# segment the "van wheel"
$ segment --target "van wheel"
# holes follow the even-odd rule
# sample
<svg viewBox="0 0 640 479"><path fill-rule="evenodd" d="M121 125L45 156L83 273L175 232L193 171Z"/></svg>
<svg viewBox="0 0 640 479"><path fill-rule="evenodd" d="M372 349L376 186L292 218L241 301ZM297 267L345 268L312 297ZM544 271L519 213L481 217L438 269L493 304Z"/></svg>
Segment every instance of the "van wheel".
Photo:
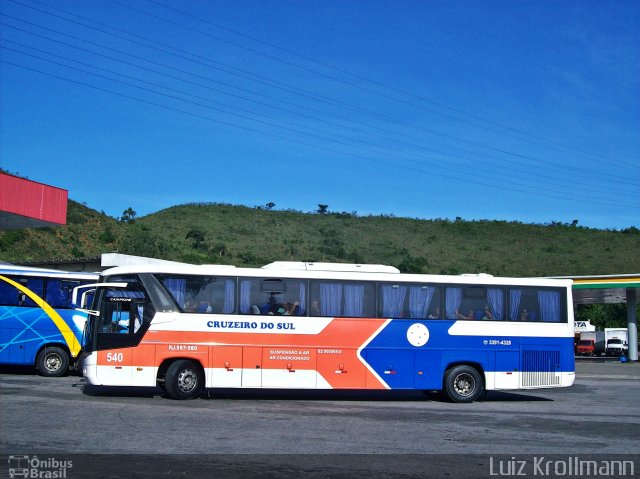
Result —
<svg viewBox="0 0 640 479"><path fill-rule="evenodd" d="M177 360L168 367L165 377L165 386L168 396L174 399L192 399L198 397L204 388L204 375L201 368L197 364L190 360Z"/></svg>
<svg viewBox="0 0 640 479"><path fill-rule="evenodd" d="M447 372L445 378L445 390L450 400L454 402L463 403L472 402L478 398L482 392L483 388L482 379L478 371L474 367L463 365L453 367Z"/></svg>
<svg viewBox="0 0 640 479"><path fill-rule="evenodd" d="M68 354L62 349L53 345L52 347L45 347L38 355L36 362L37 369L42 376L49 377L58 377L66 375L68 372L70 360Z"/></svg>

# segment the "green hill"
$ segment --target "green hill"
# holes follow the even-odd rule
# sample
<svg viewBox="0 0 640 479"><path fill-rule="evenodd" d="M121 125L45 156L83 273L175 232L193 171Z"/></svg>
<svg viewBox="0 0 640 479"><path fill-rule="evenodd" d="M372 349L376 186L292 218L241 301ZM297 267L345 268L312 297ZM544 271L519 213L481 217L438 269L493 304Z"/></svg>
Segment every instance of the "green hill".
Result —
<svg viewBox="0 0 640 479"><path fill-rule="evenodd" d="M14 262L91 257L106 252L117 252L194 263L221 263L242 266L259 266L276 260L378 263L397 266L404 272L447 274L486 272L494 275L533 276L635 273L640 272L640 231L635 228L619 231L590 229L571 224L538 225L499 221L425 220L380 216L359 216L354 213L306 213L220 204L191 204L172 207L129 222L117 220L70 200L67 225L63 227L0 232L0 260Z"/></svg>
<svg viewBox="0 0 640 479"><path fill-rule="evenodd" d="M17 262L40 260L63 260L76 258L97 256L104 252L109 252L115 250L122 239L125 229L122 224L112 218L73 201L69 201L67 213L67 225L60 227L24 229L0 232L0 261Z"/></svg>

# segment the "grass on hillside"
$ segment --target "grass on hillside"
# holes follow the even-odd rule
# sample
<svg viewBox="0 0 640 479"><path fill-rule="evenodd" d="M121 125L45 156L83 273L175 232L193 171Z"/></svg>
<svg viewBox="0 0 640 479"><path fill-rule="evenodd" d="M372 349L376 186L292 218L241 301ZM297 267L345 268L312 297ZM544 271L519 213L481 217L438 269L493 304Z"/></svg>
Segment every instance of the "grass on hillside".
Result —
<svg viewBox="0 0 640 479"><path fill-rule="evenodd" d="M192 263L220 263L241 266L259 266L277 260L392 264L404 272L451 274L483 272L501 276L547 276L632 273L640 271L640 231L635 228L619 231L590 229L571 224L536 225L502 221L424 220L383 216L359 216L354 213L306 213L220 204L191 204L172 207L130 222L120 221L70 200L67 225L63 227L0 232L0 260L15 262L90 257L113 251Z"/></svg>

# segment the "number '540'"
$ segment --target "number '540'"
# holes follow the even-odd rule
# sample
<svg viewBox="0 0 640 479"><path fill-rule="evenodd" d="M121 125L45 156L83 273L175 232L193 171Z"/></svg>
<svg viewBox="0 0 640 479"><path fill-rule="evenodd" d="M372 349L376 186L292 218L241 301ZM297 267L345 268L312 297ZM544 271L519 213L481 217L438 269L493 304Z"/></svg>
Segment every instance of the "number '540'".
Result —
<svg viewBox="0 0 640 479"><path fill-rule="evenodd" d="M107 358L107 362L122 362L123 360L123 353L107 353L106 360Z"/></svg>

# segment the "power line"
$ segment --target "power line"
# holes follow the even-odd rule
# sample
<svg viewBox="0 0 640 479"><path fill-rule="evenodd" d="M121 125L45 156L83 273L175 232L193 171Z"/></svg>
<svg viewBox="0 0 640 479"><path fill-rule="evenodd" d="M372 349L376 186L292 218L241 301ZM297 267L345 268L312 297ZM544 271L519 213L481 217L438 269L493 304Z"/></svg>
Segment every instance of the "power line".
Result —
<svg viewBox="0 0 640 479"><path fill-rule="evenodd" d="M504 149L489 146L457 137L430 129L427 129L418 125L409 123L404 125L422 130L430 134L448 137L458 141L462 141L477 147L485 148L496 152L538 162L543 162L543 160L525 155L518 154ZM291 93L300 94L309 98L309 93L295 87L276 81L266 78L260 75L256 75L251 72L226 65L220 62L213 62L219 65L225 65L226 68L230 68L245 75L249 75L263 79L263 81L272 82L279 86L275 88L283 87ZM119 28L111 26L101 22L84 17L68 11L45 4L37 0L32 0L37 4L44 5L53 10L65 13L74 17L93 22L106 27L112 30L124 33L129 36L146 40L146 38ZM35 7L34 6L25 4L17 0L7 0L12 2L54 17L89 28L120 38L123 38L120 36L77 21L71 20ZM377 113L372 111L351 106L326 97L311 94L315 101L322 101L328 103L338 104L345 108L354 109L362 113L369 114L373 116L381 116ZM111 0L115 3L137 11L140 11L145 14L157 17L174 24L182 25L170 20L164 19L164 18L121 3L115 0ZM184 54L193 55L192 53L176 48L172 46L156 42L160 45L176 50ZM150 45L141 44L149 48L159 50L169 54L175 55L175 54ZM386 117L382 116L386 121L397 122L402 122L402 120ZM234 42L229 42L218 37L214 37L238 47L245 48ZM199 55L194 55L197 58L204 58ZM619 162L614 164L619 167L620 163ZM192 27L182 26L185 28L189 29ZM229 71L222 69L220 70L230 73ZM366 80L371 83L375 83L374 81ZM258 52L252 49L251 49L252 52ZM128 41L133 41L129 39L124 39ZM256 81L254 77L251 81ZM284 49L280 49L284 51L289 51ZM193 30L202 33L198 30ZM210 61L212 60L205 58L207 60ZM275 87L273 84L271 87ZM429 100L423 99L425 101Z"/></svg>
<svg viewBox="0 0 640 479"><path fill-rule="evenodd" d="M51 52L36 48L17 42L11 40L3 39L4 43L10 43L30 49L48 55L103 71L126 78L130 80L139 81L152 86L161 88L196 99L211 102L227 108L234 108L234 106L205 97L185 92L159 84L148 81L142 81L134 77L93 65L74 59L57 55ZM86 52L144 70L201 87L211 89L211 88L205 85L163 73L157 70L150 69L112 57L100 54L84 48L61 42L62 44L76 48ZM400 141L399 142L416 149L427 151L446 156L452 156L446 153L419 145ZM370 143L340 134L329 133L347 141L362 143L368 146ZM300 113L281 108L261 102L256 102L261 105L294 114ZM302 117L333 126L330 122L308 115L300 114ZM536 177L557 180L557 176L548 175L543 172L536 172ZM236 109L249 114L259 115L265 117L262 113L235 107ZM525 170L521 170L511 167L506 169L518 173L531 174ZM591 184L572 179L574 185L581 185L590 187ZM280 119L281 122L291 125L300 127L300 124L291 121ZM390 141L398 141L395 139L382 137L380 138ZM24 53L17 50L9 48L5 46L4 49ZM237 97L244 100L251 101L255 101L245 97ZM58 41L49 37L43 37L49 41ZM213 88L212 90L228 94L228 93ZM357 132L363 133L363 130L353 130ZM39 57L35 57L47 61L49 60ZM236 97L234 94L229 96ZM493 170L493 174L497 173Z"/></svg>
<svg viewBox="0 0 640 479"><path fill-rule="evenodd" d="M55 78L139 102L213 122L290 142L300 144L325 151L333 152L367 161L371 161L395 167L399 167L433 175L433 171L416 168L358 154L350 153L326 147L326 145L321 146L264 131L179 108L171 107L163 104L87 83L47 72L5 60L0 58L1 62ZM229 114L240 118L283 129L287 131L305 135L324 141L329 141L342 146L352 147L350 145L315 135L298 131L224 111L186 100L125 82L108 78L110 80L173 99L177 99L186 103ZM568 198L551 189L552 193L542 193L549 189L538 187L532 188L527 184L520 185L510 182L519 188L505 186L504 182L494 183L483 181L479 181L477 177L472 177L478 184L490 187L498 187L504 190L517 191L521 193L526 192L550 198L564 199ZM625 204L618 201L614 201L609 197L600 198L590 195L590 200L599 202L603 204L614 204L618 206L625 206ZM457 175L434 173L438 176L459 181L461 176L459 171ZM442 168L432 164L431 168ZM97 76L101 76L90 72L85 72ZM406 161L412 161L405 158L399 158ZM377 154L381 152L372 151Z"/></svg>
<svg viewBox="0 0 640 479"><path fill-rule="evenodd" d="M338 106L385 121L441 137L447 137L457 141L461 141L471 145L514 157L544 165L552 165L555 169L564 168L564 166L550 163L535 157L523 155L499 148L492 147L444 133L409 122L377 113L370 110L352 106L326 97L313 94L289 85L262 77L247 71L228 66L220 62L212 61L215 65L224 65L224 67L210 65L209 59L169 45L168 48L196 57L198 60L179 55L162 48L137 41L79 22L67 19L58 15L47 12L34 7L28 7L54 17L114 36L143 46L164 53L210 68L222 71L229 74L253 81L266 86L283 90L289 93L293 93L315 101L319 101ZM40 28L103 48L111 48L93 42L8 15L2 14L7 17ZM607 177L618 182L625 182L629 180L615 177L610 175L591 173L584 170L575 170L572 174L596 177L600 179ZM144 37L98 22L108 28L122 32L129 36L149 41ZM146 58L133 56L141 60L154 63ZM119 50L111 49L121 54L128 54ZM14 0L9 0L15 3L23 4ZM84 18L74 14L70 14L76 17Z"/></svg>
<svg viewBox="0 0 640 479"><path fill-rule="evenodd" d="M364 82L419 100L425 103L434 105L456 113L461 114L517 134L527 136L543 142L565 150L573 151L591 159L595 158L614 166L619 166L621 162L616 162L606 157L589 152L552 140L487 119L478 115L472 114L450 106L372 79L318 60L280 46L240 32L172 7L163 4L155 0L146 1L168 10L199 21L221 30L226 31L293 56L297 57ZM317 71L299 64L294 63L222 38L169 19L123 3L117 0L110 0L111 2L195 32L208 36L217 40L280 62L289 65L332 79L380 96L414 106L415 104L405 102L398 99L344 80ZM429 109L428 111L490 131L500 133L499 131L449 115ZM507 135L517 139L541 146L546 145L519 136Z"/></svg>
<svg viewBox="0 0 640 479"><path fill-rule="evenodd" d="M311 146L314 148L341 154L369 161L377 161L384 164L389 165L396 167L401 167L411 169L415 171L420 171L424 173L434 173L431 171L427 171L423 169L407 167L406 165L401 166L396 163L381 161L376 160L369 157L364 156L360 155L356 155L333 149L328 149L324 147L319 146L306 143L302 143L298 142L299 144L303 144L307 146ZM547 191L551 191L552 195L544 195L540 193L540 188L530 188L530 185L524 185L521 183L511 183L511 185L518 185L525 186L529 187L528 192L532 193L541 194L539 196L555 197L564 199L568 197L564 196L558 196L556 190L545 190ZM378 150L369 150L360 148L361 151L369 151L376 154L380 154L392 156L395 152L394 151L388 152L382 152ZM485 182L477 182L484 185L492 187L501 186L505 189L510 189L503 184L499 185L495 183ZM406 162L410 162L414 161L422 166L424 166L423 162L418 162L405 157L399 157L395 156L399 159ZM25 22L40 28L44 28L50 31L52 31L58 34L64 35L63 33L58 31L46 28L30 22ZM174 109L172 110L180 113L193 115L193 112L189 112L185 110L179 109ZM269 135L269 133L259 130L251 129L247 131L255 132L264 135ZM287 137L277 136L277 137L286 141L293 142L297 141ZM439 175L439 176L459 180L461 176L455 176ZM184 56L172 54L177 57L185 59L189 61L195 61ZM132 97L115 92L104 90L110 93L122 96L128 97ZM350 148L356 148L351 144L339 144L342 146ZM331 141L323 137L316 137L315 140ZM108 49L110 48L93 42L93 44L102 48ZM80 39L80 38L67 35L69 37L74 38L79 41L84 41L86 44L86 40ZM620 203L618 202L609 201L606 203L611 204L620 205ZM94 28L78 22L73 22L88 28ZM181 94L193 97L197 97L196 96L188 94L189 93L180 92ZM278 108L272 105L267 105L263 103L262 105L271 108ZM143 44L139 42L134 42L142 45L148 48L152 48L151 46ZM302 132L293 130L290 133L303 134ZM100 87L96 87L92 85L84 85L91 88L95 88L100 89ZM271 124L272 127L283 128L279 125ZM514 191L518 191L522 192L523 190L520 188L517 189L511 188ZM290 113L301 115L299 112L293 112L289 110L289 114ZM155 102L151 102L150 105L160 106ZM218 120L208 117L206 118L212 121L218 121ZM259 75L255 75L251 73L249 74L260 78L264 78ZM24 21L10 16L8 17L20 21ZM142 60L147 61L147 59L142 57L137 57ZM167 88L167 87L160 85L155 85L161 88ZM212 101L204 97L198 97L208 101ZM242 126L238 125L232 125L238 128L242 128ZM67 59L71 61L79 63L77 60ZM60 77L56 77L64 80L68 81L70 80ZM149 90L149 92L156 94L161 94L158 92L153 92ZM344 104L353 110L353 106ZM385 119L384 115L377 118L380 119ZM250 101L256 101L245 98L243 100ZM222 112L228 114L234 114L231 112ZM112 79L108 78L108 80L113 81L119 81ZM313 120L320 121L324 121L316 118ZM111 72L117 75L122 75L119 73ZM70 21L70 20L59 17L66 21ZM29 69L27 67L16 65L17 66ZM400 123L401 126L407 126L403 123ZM476 180L477 180L477 177L470 177ZM103 32L112 35L114 34L107 32ZM67 68L71 68L69 66L63 65ZM237 71L242 71L244 70L234 69ZM349 140L353 140L351 139L343 136L343 138L347 138ZM444 167L437 165L441 168L446 169ZM164 104L163 108L168 108ZM203 118L207 116L199 115ZM250 121L255 121L255 119L250 119ZM125 39L128 41L133 41L129 39ZM184 79L180 79L180 81L185 81ZM194 103L192 104L195 106L198 104ZM376 115L378 115L374 112L370 112ZM175 47L171 47L169 48L175 49ZM184 99L180 99L180 101L184 101ZM610 199L608 195L606 199ZM601 199L606 200L602 196ZM50 74L39 72L45 74L50 75ZM209 66L209 68L215 68L210 66ZM48 12L42 12L49 14ZM31 46L26 48L32 48ZM161 48L159 51L163 51ZM204 56L199 58L205 58ZM48 59L43 61L49 61ZM90 74L94 73L86 72ZM257 81L252 79L251 81ZM266 85L272 87L272 85ZM137 101L141 101L139 98ZM231 108L237 108L236 106ZM398 139L393 141L399 141ZM228 121L226 124L229 125ZM225 92L225 94L230 94ZM251 112L257 114L259 113ZM172 53L168 52L164 52L167 53ZM304 91L299 89L297 90Z"/></svg>

